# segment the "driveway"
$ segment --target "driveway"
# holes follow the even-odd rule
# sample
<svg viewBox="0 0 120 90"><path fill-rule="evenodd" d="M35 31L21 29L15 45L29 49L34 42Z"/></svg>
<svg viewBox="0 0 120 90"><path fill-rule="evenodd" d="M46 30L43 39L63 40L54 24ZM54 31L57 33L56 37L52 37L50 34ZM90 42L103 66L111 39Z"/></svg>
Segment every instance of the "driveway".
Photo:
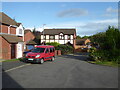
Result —
<svg viewBox="0 0 120 90"><path fill-rule="evenodd" d="M25 63L18 61L16 63L18 66L13 65L15 67L9 66L9 68L7 68L7 65L9 63L3 63L3 88L118 88L118 68L109 67L107 66L103 66L92 64L86 62L88 56L86 53L82 53L80 54L70 55L66 55L58 57L57 56L54 62L48 61L43 64L33 64ZM15 64L14 61L13 63ZM12 65L12 63L10 64Z"/></svg>

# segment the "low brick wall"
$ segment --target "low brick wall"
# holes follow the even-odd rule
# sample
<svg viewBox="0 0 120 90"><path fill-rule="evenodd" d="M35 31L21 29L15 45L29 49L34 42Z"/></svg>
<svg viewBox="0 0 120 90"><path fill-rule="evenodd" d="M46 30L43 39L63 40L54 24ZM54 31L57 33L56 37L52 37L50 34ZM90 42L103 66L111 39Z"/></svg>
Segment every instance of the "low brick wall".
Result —
<svg viewBox="0 0 120 90"><path fill-rule="evenodd" d="M57 55L61 55L61 50L57 50Z"/></svg>
<svg viewBox="0 0 120 90"><path fill-rule="evenodd" d="M55 56L60 55L61 55L61 50L55 50Z"/></svg>

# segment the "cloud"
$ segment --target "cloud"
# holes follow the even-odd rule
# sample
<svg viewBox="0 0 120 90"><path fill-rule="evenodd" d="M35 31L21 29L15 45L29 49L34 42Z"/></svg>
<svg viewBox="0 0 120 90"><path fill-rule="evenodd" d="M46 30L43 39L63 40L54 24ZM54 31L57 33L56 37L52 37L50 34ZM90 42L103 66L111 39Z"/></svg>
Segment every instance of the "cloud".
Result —
<svg viewBox="0 0 120 90"><path fill-rule="evenodd" d="M88 11L83 9L77 8L71 8L73 9L68 9L60 12L56 15L59 17L78 17L83 16L88 14Z"/></svg>
<svg viewBox="0 0 120 90"><path fill-rule="evenodd" d="M24 29L31 29L29 30L33 31L34 27L27 27Z"/></svg>
<svg viewBox="0 0 120 90"><path fill-rule="evenodd" d="M114 26L116 26L117 28L118 24L118 20L116 19L110 19L106 20L101 20L90 22L85 25L81 27L81 28L85 29L84 28L89 30L90 29L94 30L98 30L98 31L107 29L107 28L109 25Z"/></svg>
<svg viewBox="0 0 120 90"><path fill-rule="evenodd" d="M108 7L107 9L106 7L105 13L101 16L108 17L117 17L118 15L118 9L113 9L112 7Z"/></svg>
<svg viewBox="0 0 120 90"><path fill-rule="evenodd" d="M103 32L106 31L109 25L113 26L118 27L118 19L109 19L105 20L99 20L86 23L85 25L80 27L79 29L80 30L76 32L79 33L81 35L91 35L95 34L99 32ZM83 31L80 31L81 30Z"/></svg>
<svg viewBox="0 0 120 90"><path fill-rule="evenodd" d="M35 27L36 29L36 31L38 31L42 32L43 31L43 27ZM33 31L34 27L27 27L24 29L31 29L29 30Z"/></svg>
<svg viewBox="0 0 120 90"><path fill-rule="evenodd" d="M68 5L64 4L61 4L61 7L66 7Z"/></svg>
<svg viewBox="0 0 120 90"><path fill-rule="evenodd" d="M118 11L118 9L113 9L112 7L108 7L106 10L107 13L117 13Z"/></svg>
<svg viewBox="0 0 120 90"><path fill-rule="evenodd" d="M118 19L114 18L115 19L110 19L100 20L96 20L87 22L75 21L68 22L54 23L45 25L44 29L45 28L45 29L54 28L76 28L77 30L76 29L77 35L83 36L86 35L91 35L95 34L99 32L103 32L106 31L109 25L113 26L118 27ZM43 29L42 27L38 28L36 26L36 30L38 31L42 31Z"/></svg>

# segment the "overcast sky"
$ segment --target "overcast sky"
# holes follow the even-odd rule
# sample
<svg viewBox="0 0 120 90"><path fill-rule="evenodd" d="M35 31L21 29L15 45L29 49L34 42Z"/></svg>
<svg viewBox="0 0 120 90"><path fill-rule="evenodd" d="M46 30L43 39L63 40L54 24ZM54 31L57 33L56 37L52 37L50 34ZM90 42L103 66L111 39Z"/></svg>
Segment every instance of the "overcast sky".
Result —
<svg viewBox="0 0 120 90"><path fill-rule="evenodd" d="M116 2L2 2L2 11L13 19L14 17L17 22L21 22L25 28L29 28L31 29L35 27L42 32L43 24L47 24L43 27L46 28L76 28L77 30L77 35L83 36L86 35L90 35L94 34L98 32L102 32L106 30L109 24L110 25L118 27L118 3Z"/></svg>

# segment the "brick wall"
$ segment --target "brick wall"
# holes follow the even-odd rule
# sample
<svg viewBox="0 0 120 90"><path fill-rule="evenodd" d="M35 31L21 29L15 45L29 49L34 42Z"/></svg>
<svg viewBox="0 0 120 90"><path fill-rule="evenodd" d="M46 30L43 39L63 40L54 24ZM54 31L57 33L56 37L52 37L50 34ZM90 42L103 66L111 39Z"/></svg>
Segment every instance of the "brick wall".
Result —
<svg viewBox="0 0 120 90"><path fill-rule="evenodd" d="M0 35L0 59L2 59L2 37Z"/></svg>
<svg viewBox="0 0 120 90"><path fill-rule="evenodd" d="M0 33L8 33L8 26L2 25L0 25L1 27L1 32Z"/></svg>
<svg viewBox="0 0 120 90"><path fill-rule="evenodd" d="M0 25L0 32L1 34L2 25Z"/></svg>
<svg viewBox="0 0 120 90"><path fill-rule="evenodd" d="M24 36L24 41L26 42L30 40L35 38L35 36L31 33L33 32L28 31L30 32L27 32Z"/></svg>
<svg viewBox="0 0 120 90"><path fill-rule="evenodd" d="M76 43L76 34L74 32L73 41L73 46L75 49Z"/></svg>
<svg viewBox="0 0 120 90"><path fill-rule="evenodd" d="M1 28L0 33L8 33L8 26L4 25L0 25ZM10 27L10 34L16 34L16 28L12 27Z"/></svg>
<svg viewBox="0 0 120 90"><path fill-rule="evenodd" d="M12 27L10 27L10 34L16 34L16 28Z"/></svg>
<svg viewBox="0 0 120 90"><path fill-rule="evenodd" d="M2 58L5 59L11 59L11 48L9 43L3 38L2 39Z"/></svg>

